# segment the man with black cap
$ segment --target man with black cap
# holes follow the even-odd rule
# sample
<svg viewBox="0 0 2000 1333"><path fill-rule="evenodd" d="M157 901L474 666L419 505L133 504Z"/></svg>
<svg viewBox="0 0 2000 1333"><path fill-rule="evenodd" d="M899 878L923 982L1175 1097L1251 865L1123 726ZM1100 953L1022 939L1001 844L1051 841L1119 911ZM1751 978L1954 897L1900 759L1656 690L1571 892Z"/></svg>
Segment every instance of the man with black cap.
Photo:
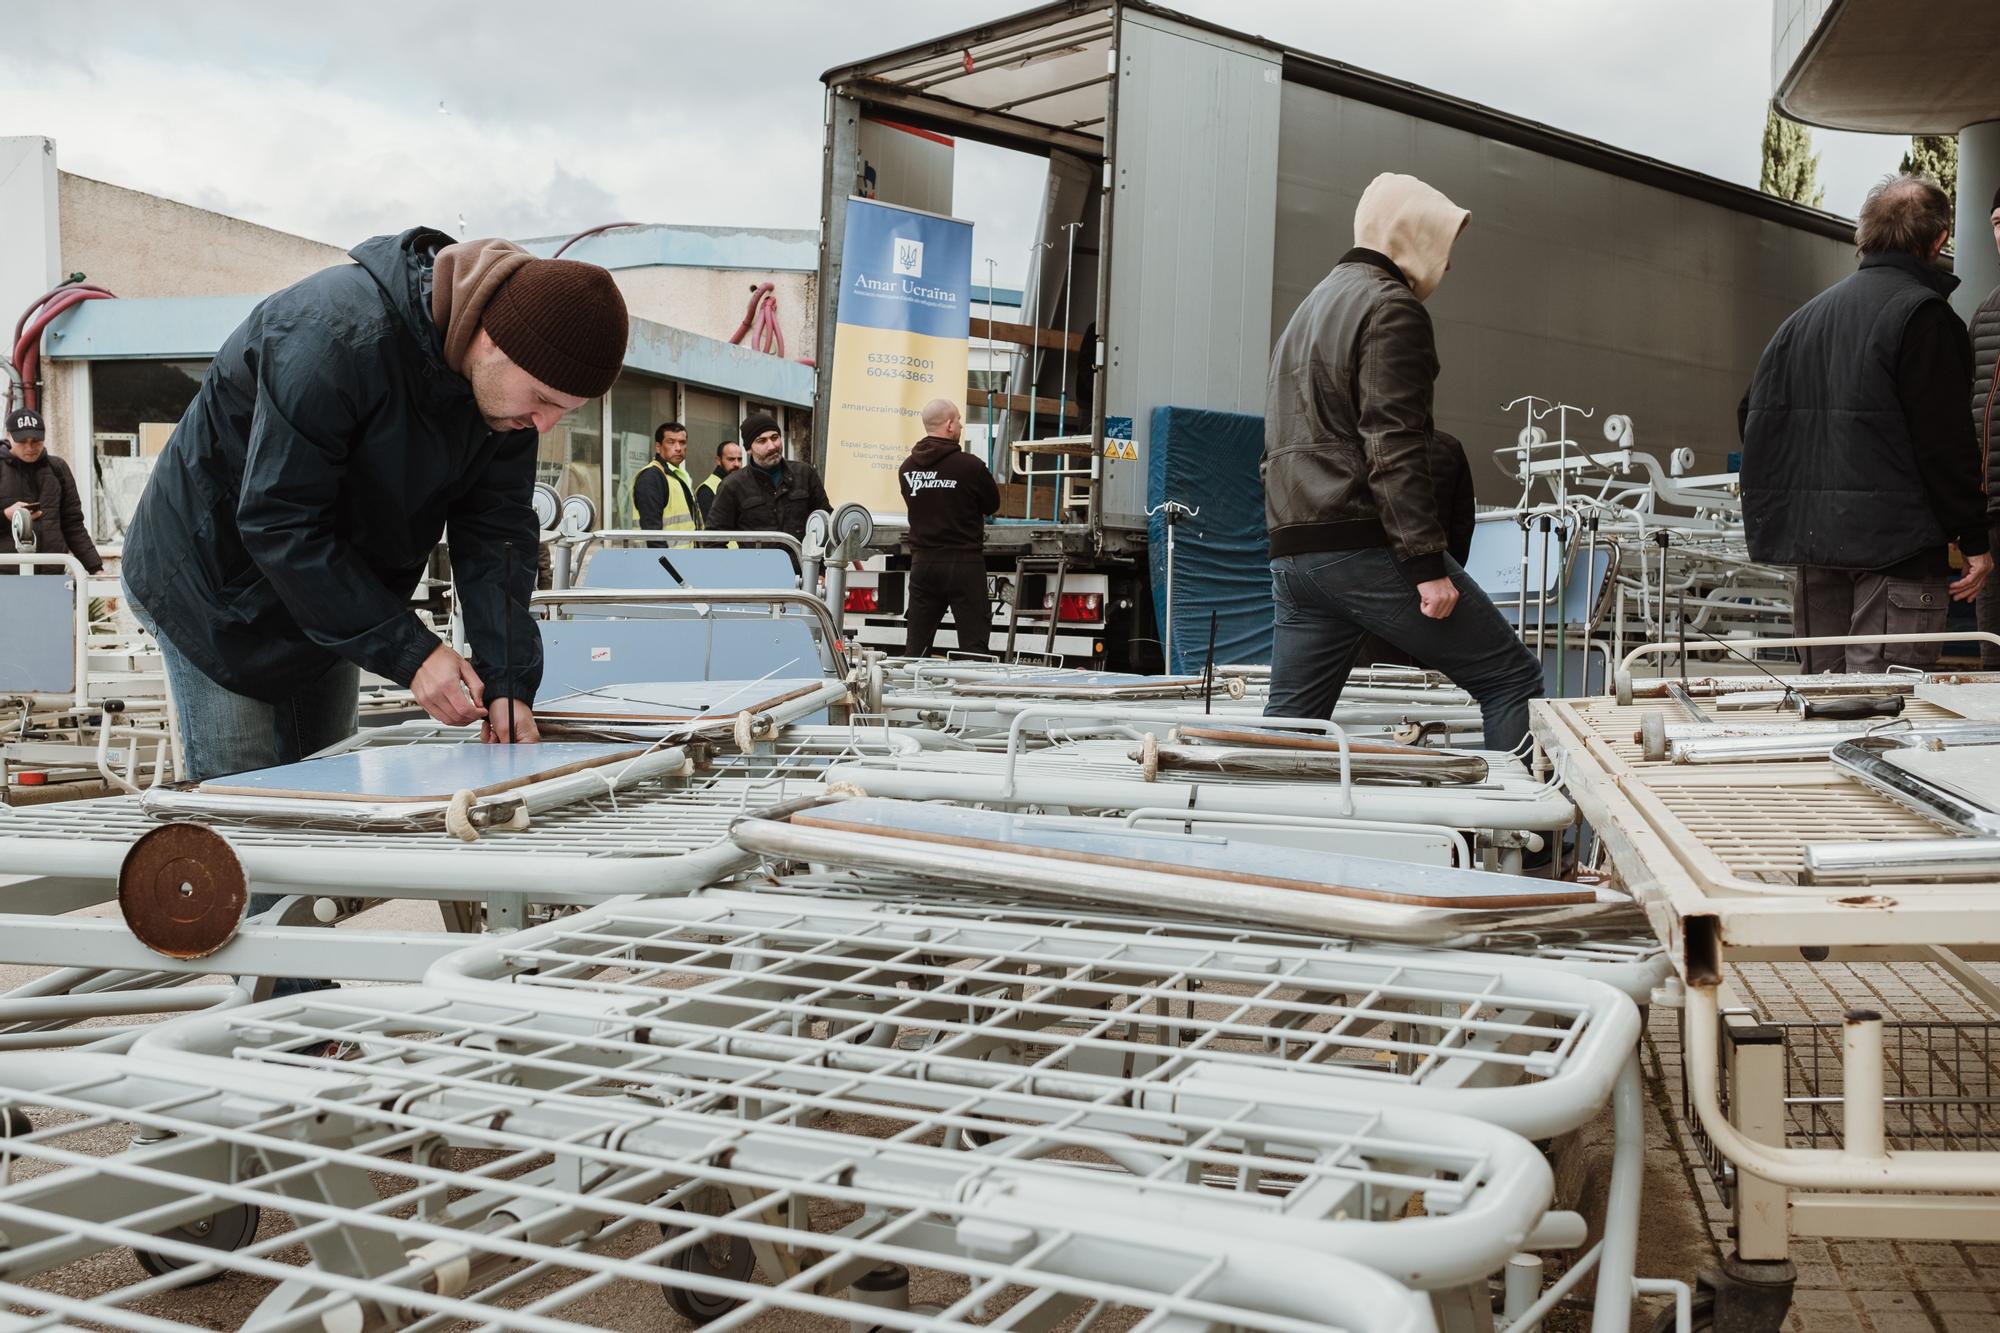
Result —
<svg viewBox="0 0 2000 1333"><path fill-rule="evenodd" d="M742 436L749 453L749 464L724 478L709 509L706 527L718 531L782 531L802 540L810 513L832 508L817 470L807 461L784 458L784 446L778 423L770 414L753 413L743 421Z"/></svg>
<svg viewBox="0 0 2000 1333"><path fill-rule="evenodd" d="M25 513L33 526L35 555L72 555L93 575L102 573L103 562L86 527L77 487L67 462L46 452L46 424L38 411L24 407L9 414L6 424L6 443L0 446L0 553L18 553L13 534L17 513ZM51 566L41 572L58 572Z"/></svg>
<svg viewBox="0 0 2000 1333"><path fill-rule="evenodd" d="M135 614L159 640L182 733L187 780L296 761L354 732L360 668L408 686L427 715L450 725L481 723L485 741L538 740L531 705L541 678L540 637L527 609L537 565L537 523L530 504L539 434L613 385L624 360L628 313L610 274L593 264L538 258L503 240L454 241L428 227L368 240L350 252L356 262L322 271L264 300L225 342L157 463L130 527L122 569ZM442 535L446 537L472 661L461 657L414 614L408 599Z"/></svg>

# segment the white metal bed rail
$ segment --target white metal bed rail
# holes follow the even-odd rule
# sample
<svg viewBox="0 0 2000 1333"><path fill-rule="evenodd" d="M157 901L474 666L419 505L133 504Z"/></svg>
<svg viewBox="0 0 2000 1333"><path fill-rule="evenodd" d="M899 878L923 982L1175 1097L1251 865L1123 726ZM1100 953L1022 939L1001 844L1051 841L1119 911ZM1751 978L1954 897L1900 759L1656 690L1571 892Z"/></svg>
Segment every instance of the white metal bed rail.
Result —
<svg viewBox="0 0 2000 1333"><path fill-rule="evenodd" d="M1339 951L1080 927L1041 920L926 916L922 901L889 913L879 903L772 901L764 895L714 889L691 901L614 904L442 960L426 984L488 997L529 989L546 1008L580 997L643 1027L655 1043L813 1069L826 1076L914 1078L895 1098L918 1105L957 1090L1026 1090L1085 1103L1182 1107L1226 1092L1232 1078L1256 1086L1259 1106L1316 1107L1328 1095L1300 1073L1359 1081L1370 1103L1448 1109L1539 1139L1568 1131L1613 1104L1617 1140L1599 1328L1629 1297L1643 1143L1635 1053L1637 1011L1621 993L1575 972L1515 958L1356 948Z"/></svg>
<svg viewBox="0 0 2000 1333"><path fill-rule="evenodd" d="M273 1276L269 1242L235 1254L149 1239L152 1229L197 1221L219 1203L292 1212L315 1262L266 1311L297 1316L301 1300L352 1301L393 1318L448 1313L529 1328L478 1300L478 1287L508 1266L571 1267L596 1279L635 1274L566 1243L657 1223L664 1239L641 1257L669 1267L640 1273L734 1325L770 1309L852 1314L829 1297L888 1262L945 1271L967 1290L954 1309L975 1310L1006 1282L1074 1302L1086 1293L1067 1278L1095 1278L1096 1295L1197 1318L1228 1298L1249 1312L1224 1322L1283 1328L1309 1317L1359 1328L1430 1328L1426 1309L1346 1259L1417 1279L1461 1306L1483 1300L1493 1258L1533 1239L1548 1185L1546 1165L1517 1137L1448 1115L1347 1104L1314 1076L1314 1102L1271 1112L1239 1099L1224 1116L1050 1097L1029 1085L960 1089L892 1069L860 1076L738 1053L707 1038L683 1043L646 1018L570 996L452 998L425 991L374 991L269 1004L232 1020L163 1028L123 1061L62 1060L3 1074L22 1102L131 1122L171 1143L106 1160L57 1147L66 1126L14 1139L16 1156L69 1168L0 1191L10 1236L9 1276L81 1257L110 1243L152 1247L223 1270ZM356 1204L337 1182L367 1172L409 1183L402 1196L426 1198L414 1220ZM1327 1304L1316 1280L1257 1293L1275 1254L1353 1279L1355 1293ZM339 1036L360 1052L346 1063L283 1054L279 1048ZM436 1168L439 1147L503 1154L473 1176ZM124 1187L127 1216L73 1221L92 1193ZM1426 1190L1426 1216L1384 1225L1416 1189ZM843 1120L862 1115L891 1120L879 1139ZM459 1303L407 1303L403 1283ZM750 1262L761 1262L771 1286L748 1283ZM229 1161L256 1162L265 1174L248 1180ZM447 1204L446 1186L477 1191Z"/></svg>

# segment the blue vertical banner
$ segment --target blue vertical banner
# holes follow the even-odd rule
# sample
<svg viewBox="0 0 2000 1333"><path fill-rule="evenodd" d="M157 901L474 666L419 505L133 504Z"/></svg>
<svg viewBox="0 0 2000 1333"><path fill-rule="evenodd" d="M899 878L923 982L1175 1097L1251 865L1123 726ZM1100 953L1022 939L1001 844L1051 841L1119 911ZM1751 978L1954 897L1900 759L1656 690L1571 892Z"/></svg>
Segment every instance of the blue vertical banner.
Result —
<svg viewBox="0 0 2000 1333"><path fill-rule="evenodd" d="M901 516L905 508L897 483L897 466L925 433L919 418L923 405L939 397L963 407L967 396L972 224L853 196L847 208L832 365L825 390L830 393L825 479L829 495L838 503L859 502L875 514Z"/></svg>

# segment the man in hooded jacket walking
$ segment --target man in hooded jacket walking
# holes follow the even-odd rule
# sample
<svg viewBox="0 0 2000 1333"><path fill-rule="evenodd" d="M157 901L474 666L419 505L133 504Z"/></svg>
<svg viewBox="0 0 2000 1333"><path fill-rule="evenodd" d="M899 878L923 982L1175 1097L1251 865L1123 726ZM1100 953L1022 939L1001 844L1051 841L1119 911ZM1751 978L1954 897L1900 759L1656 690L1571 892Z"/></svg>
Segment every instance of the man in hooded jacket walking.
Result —
<svg viewBox="0 0 2000 1333"><path fill-rule="evenodd" d="M987 466L961 448L963 422L956 403L935 398L922 409L921 418L927 433L899 467L899 485L908 510L908 539L913 553L906 613L906 656L928 657L946 608L950 609L960 651L984 656L991 636L991 609L983 553L985 519L999 509L1000 495Z"/></svg>
<svg viewBox="0 0 2000 1333"><path fill-rule="evenodd" d="M435 229L369 239L350 253L356 263L327 269L265 299L224 343L161 456L133 518L122 565L128 601L160 645L183 739L185 778L195 780L295 761L354 732L360 667L409 687L427 715L451 725L481 722L485 740L537 740L531 706L541 675L540 639L527 607L536 572L537 526L530 504L539 435L576 406L609 390L623 363L628 315L608 272L591 264L537 258L500 239L456 243ZM415 615L408 598L445 534L473 662L459 656Z"/></svg>
<svg viewBox="0 0 2000 1333"><path fill-rule="evenodd" d="M1515 750L1527 737L1527 703L1543 690L1542 668L1483 592L1451 556L1432 469L1433 387L1439 369L1430 317L1424 305L1449 268L1451 248L1471 215L1414 177L1383 173L1368 185L1355 214L1355 244L1302 303L1275 344L1268 382L1263 471L1276 618L1267 716L1330 717L1365 633L1371 633L1451 677L1479 701L1488 749Z"/></svg>

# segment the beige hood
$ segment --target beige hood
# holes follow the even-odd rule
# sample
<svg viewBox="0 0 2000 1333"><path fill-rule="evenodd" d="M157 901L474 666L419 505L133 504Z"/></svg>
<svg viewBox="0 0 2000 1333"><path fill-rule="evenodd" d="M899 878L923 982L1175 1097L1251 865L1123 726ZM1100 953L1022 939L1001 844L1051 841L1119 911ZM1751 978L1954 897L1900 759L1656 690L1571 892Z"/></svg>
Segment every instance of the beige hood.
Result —
<svg viewBox="0 0 2000 1333"><path fill-rule="evenodd" d="M1471 215L1434 188L1413 176L1387 173L1376 176L1361 196L1354 219L1355 245L1382 253L1396 263L1420 301L1436 290L1447 268L1452 247Z"/></svg>
<svg viewBox="0 0 2000 1333"><path fill-rule="evenodd" d="M445 360L453 371L463 375L466 354L481 325L481 316L490 298L520 269L535 258L516 244L502 239L488 238L451 244L436 251L431 315L443 335Z"/></svg>

